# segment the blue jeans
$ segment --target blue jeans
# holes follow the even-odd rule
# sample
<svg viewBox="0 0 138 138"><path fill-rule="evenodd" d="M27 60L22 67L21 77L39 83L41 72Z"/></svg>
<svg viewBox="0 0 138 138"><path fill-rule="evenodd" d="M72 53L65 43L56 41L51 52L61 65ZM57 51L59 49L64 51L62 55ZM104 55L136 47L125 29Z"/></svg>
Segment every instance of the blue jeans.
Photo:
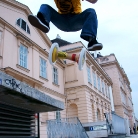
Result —
<svg viewBox="0 0 138 138"><path fill-rule="evenodd" d="M78 31L82 29L82 31L80 37L87 41L89 41L90 38L98 36L97 35L97 31L98 23L97 16L95 10L90 8L86 10L79 14L60 14L50 6L46 4L42 4L40 8L39 12L42 13L45 19L49 24L50 22L50 21L58 28L63 31L68 32L73 32Z"/></svg>

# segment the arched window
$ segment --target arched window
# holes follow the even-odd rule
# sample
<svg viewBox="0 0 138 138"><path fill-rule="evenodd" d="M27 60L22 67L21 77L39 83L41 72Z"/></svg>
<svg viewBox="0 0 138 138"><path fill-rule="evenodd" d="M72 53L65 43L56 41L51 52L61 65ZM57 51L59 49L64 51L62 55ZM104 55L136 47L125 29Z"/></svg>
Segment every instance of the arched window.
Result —
<svg viewBox="0 0 138 138"><path fill-rule="evenodd" d="M23 19L19 18L16 23L19 27L20 25L20 29L21 28L29 34L30 34L30 30L28 25L27 24Z"/></svg>

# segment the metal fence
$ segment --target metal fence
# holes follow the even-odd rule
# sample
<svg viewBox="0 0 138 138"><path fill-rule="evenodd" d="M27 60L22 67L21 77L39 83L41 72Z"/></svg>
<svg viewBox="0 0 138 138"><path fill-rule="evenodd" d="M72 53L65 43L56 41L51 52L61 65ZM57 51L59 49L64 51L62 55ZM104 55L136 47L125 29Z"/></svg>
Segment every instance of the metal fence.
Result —
<svg viewBox="0 0 138 138"><path fill-rule="evenodd" d="M86 132L78 118L77 117L75 118L67 118L55 120L48 120L46 121L47 127L47 134L48 138L88 138L88 136Z"/></svg>

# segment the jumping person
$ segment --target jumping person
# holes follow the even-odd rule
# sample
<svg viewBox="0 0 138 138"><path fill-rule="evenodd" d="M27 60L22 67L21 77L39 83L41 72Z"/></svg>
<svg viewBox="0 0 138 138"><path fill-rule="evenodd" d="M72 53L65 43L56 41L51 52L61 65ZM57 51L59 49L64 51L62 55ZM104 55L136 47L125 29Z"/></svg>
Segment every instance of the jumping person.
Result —
<svg viewBox="0 0 138 138"><path fill-rule="evenodd" d="M81 0L54 0L56 5L58 9L58 12L55 10L50 6L46 4L42 4L37 14L37 16L31 15L28 16L28 19L31 24L35 27L39 29L45 33L48 33L50 29L50 21L59 29L66 32L73 32L78 31L82 29L82 31L80 37L85 40L88 41L88 50L90 51L101 50L103 46L102 45L101 43L98 43L96 39L97 33L98 22L96 13L94 9L90 8L82 12L81 4ZM85 0L93 4L97 2L99 0ZM64 54L63 57L69 59L73 58L70 55ZM78 59L77 55L75 58L73 57L75 60L76 62Z"/></svg>

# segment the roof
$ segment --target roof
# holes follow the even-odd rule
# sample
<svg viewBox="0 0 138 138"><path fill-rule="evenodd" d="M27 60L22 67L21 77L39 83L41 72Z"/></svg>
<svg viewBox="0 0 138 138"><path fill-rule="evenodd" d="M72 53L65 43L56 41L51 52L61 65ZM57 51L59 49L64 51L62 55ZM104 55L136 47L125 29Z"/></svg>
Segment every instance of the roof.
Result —
<svg viewBox="0 0 138 138"><path fill-rule="evenodd" d="M59 44L59 48L60 47L67 45L72 44L72 43L64 40L60 38L57 38L50 41L53 43L57 42Z"/></svg>

